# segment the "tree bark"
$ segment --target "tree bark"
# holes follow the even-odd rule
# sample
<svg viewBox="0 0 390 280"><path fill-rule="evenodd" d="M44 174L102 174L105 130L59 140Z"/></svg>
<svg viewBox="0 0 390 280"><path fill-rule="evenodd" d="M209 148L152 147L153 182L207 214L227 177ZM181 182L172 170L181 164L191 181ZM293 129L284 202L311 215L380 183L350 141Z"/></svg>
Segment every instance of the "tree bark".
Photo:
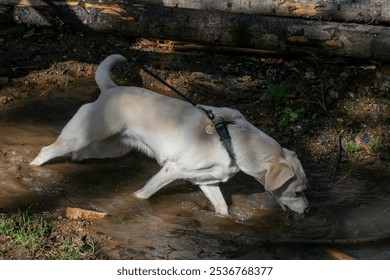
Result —
<svg viewBox="0 0 390 280"><path fill-rule="evenodd" d="M127 1L111 1L107 0L103 3L91 0L81 1L55 1L73 13L85 24L96 31L117 34L134 37L146 37L160 39L199 43L208 45L260 49L275 51L283 53L297 53L308 52L316 54L323 54L390 61L390 27L378 26L350 23L327 22L294 18L277 17L248 14L227 13L215 11L187 9L149 5L141 5L131 4ZM56 16L54 12L41 2L37 0L19 0L17 5L14 0L2 0L0 6L7 4L15 20L21 23L40 25L49 25L56 21Z"/></svg>

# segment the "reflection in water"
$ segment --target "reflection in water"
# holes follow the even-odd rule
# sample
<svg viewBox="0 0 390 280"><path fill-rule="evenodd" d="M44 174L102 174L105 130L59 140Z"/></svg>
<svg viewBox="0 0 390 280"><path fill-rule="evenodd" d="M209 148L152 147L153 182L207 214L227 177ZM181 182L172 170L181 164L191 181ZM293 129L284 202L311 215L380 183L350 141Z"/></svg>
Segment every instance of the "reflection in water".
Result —
<svg viewBox="0 0 390 280"><path fill-rule="evenodd" d="M329 246L339 248L357 258L368 259L390 259L390 241L374 242L363 244L346 244L356 239L390 236L390 195L389 172L372 168L355 169L342 181L334 185L346 172L335 178L328 169L315 164L304 166L309 180L307 195L311 205L311 212L302 220L286 217L275 200L253 179L243 174L239 174L223 185L222 190L230 208L231 218L218 217L209 202L198 188L186 182L178 181L165 188L148 200L142 201L131 198L131 193L142 187L159 169L155 162L137 153L132 153L120 159L100 160L90 160L79 163L72 162L66 157L56 159L42 167L32 168L27 165L44 145L51 143L58 134L62 123L69 117L67 115L51 122L43 120L38 111L29 111L28 118L14 117L7 118L18 122L0 123L0 208L23 207L33 205L37 208L51 211L65 207L77 207L107 212L111 217L94 223L95 230L121 241L120 249L108 252L113 258L133 257L151 259L214 259L237 258L276 259L306 259L329 258L325 251ZM46 109L45 115L63 111L70 101L48 100L46 105L42 100L39 104ZM68 98L73 99L82 93L76 91Z"/></svg>

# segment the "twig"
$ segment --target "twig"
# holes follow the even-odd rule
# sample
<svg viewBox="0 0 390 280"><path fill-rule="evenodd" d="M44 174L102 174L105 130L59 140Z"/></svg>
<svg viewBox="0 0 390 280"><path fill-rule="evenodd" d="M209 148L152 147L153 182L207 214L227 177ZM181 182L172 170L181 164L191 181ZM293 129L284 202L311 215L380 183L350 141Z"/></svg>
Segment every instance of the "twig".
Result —
<svg viewBox="0 0 390 280"><path fill-rule="evenodd" d="M337 172L338 168L339 168L339 164L341 160L342 148L342 143L341 136L344 132L344 130L340 130L342 131L337 135L337 154L335 160L335 162L333 170L334 173Z"/></svg>
<svg viewBox="0 0 390 280"><path fill-rule="evenodd" d="M340 159L341 161L342 149L341 136L344 132L344 130L341 130L341 132L337 134L337 128L334 116L329 112L325 103L325 94L323 82L320 69L318 65L317 61L315 61L315 64L319 74L320 89L319 90L321 97L322 98L317 101L326 114L331 121L334 130L337 135L337 140L336 138L337 144L337 154L335 159L335 163L333 169L333 174L334 172L335 174L339 167Z"/></svg>
<svg viewBox="0 0 390 280"><path fill-rule="evenodd" d="M390 239L390 235L384 235L380 236L374 236L355 238L330 239L296 240L290 240L292 239L284 240L271 240L259 241L261 244L269 246L317 246L334 245L343 246L373 244L371 243L388 242Z"/></svg>
<svg viewBox="0 0 390 280"><path fill-rule="evenodd" d="M45 90L38 96L42 96L43 95L53 89L51 88L49 88Z"/></svg>
<svg viewBox="0 0 390 280"><path fill-rule="evenodd" d="M335 183L332 185L334 186L338 184L342 181L347 177L348 177L351 172L353 169L350 169L346 175L345 175Z"/></svg>
<svg viewBox="0 0 390 280"><path fill-rule="evenodd" d="M179 251L177 249L172 246L168 244L168 246L170 250L167 252L166 257L168 259L170 254L176 251Z"/></svg>
<svg viewBox="0 0 390 280"><path fill-rule="evenodd" d="M201 90L206 93L213 94L214 96L215 92L207 89L196 84L189 82L187 82L187 84Z"/></svg>

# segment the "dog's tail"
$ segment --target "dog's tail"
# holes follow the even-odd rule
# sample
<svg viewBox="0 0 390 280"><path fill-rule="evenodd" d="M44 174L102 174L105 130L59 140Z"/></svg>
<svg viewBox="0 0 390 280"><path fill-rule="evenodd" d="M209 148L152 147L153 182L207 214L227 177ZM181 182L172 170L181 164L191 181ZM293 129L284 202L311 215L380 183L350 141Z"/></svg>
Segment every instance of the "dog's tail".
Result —
<svg viewBox="0 0 390 280"><path fill-rule="evenodd" d="M121 55L117 54L113 54L104 59L97 68L95 76L95 80L100 90L103 91L109 88L113 87L117 86L116 85L112 80L110 76L110 71L113 65L118 62L123 61L123 62L127 61L127 59Z"/></svg>

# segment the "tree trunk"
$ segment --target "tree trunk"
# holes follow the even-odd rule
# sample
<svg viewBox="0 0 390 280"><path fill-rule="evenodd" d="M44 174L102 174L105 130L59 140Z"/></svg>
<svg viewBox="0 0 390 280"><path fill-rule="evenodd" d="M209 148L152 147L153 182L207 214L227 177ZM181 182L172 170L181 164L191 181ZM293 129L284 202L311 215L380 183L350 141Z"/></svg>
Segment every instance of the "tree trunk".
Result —
<svg viewBox="0 0 390 280"><path fill-rule="evenodd" d="M91 0L81 1L55 1L76 15L84 24L97 31L136 37L142 36L152 38L191 42L215 46L222 46L261 49L287 53L305 52L390 61L390 27L376 26L351 23L326 22L293 18L277 17L248 14L227 13L215 11L187 9L149 5L141 5L131 4L127 1L111 1L107 0L103 3ZM55 13L40 1L36 0L20 0L15 4L16 0L2 0L0 6L7 4L15 20L22 23L41 25L49 25L56 21Z"/></svg>

